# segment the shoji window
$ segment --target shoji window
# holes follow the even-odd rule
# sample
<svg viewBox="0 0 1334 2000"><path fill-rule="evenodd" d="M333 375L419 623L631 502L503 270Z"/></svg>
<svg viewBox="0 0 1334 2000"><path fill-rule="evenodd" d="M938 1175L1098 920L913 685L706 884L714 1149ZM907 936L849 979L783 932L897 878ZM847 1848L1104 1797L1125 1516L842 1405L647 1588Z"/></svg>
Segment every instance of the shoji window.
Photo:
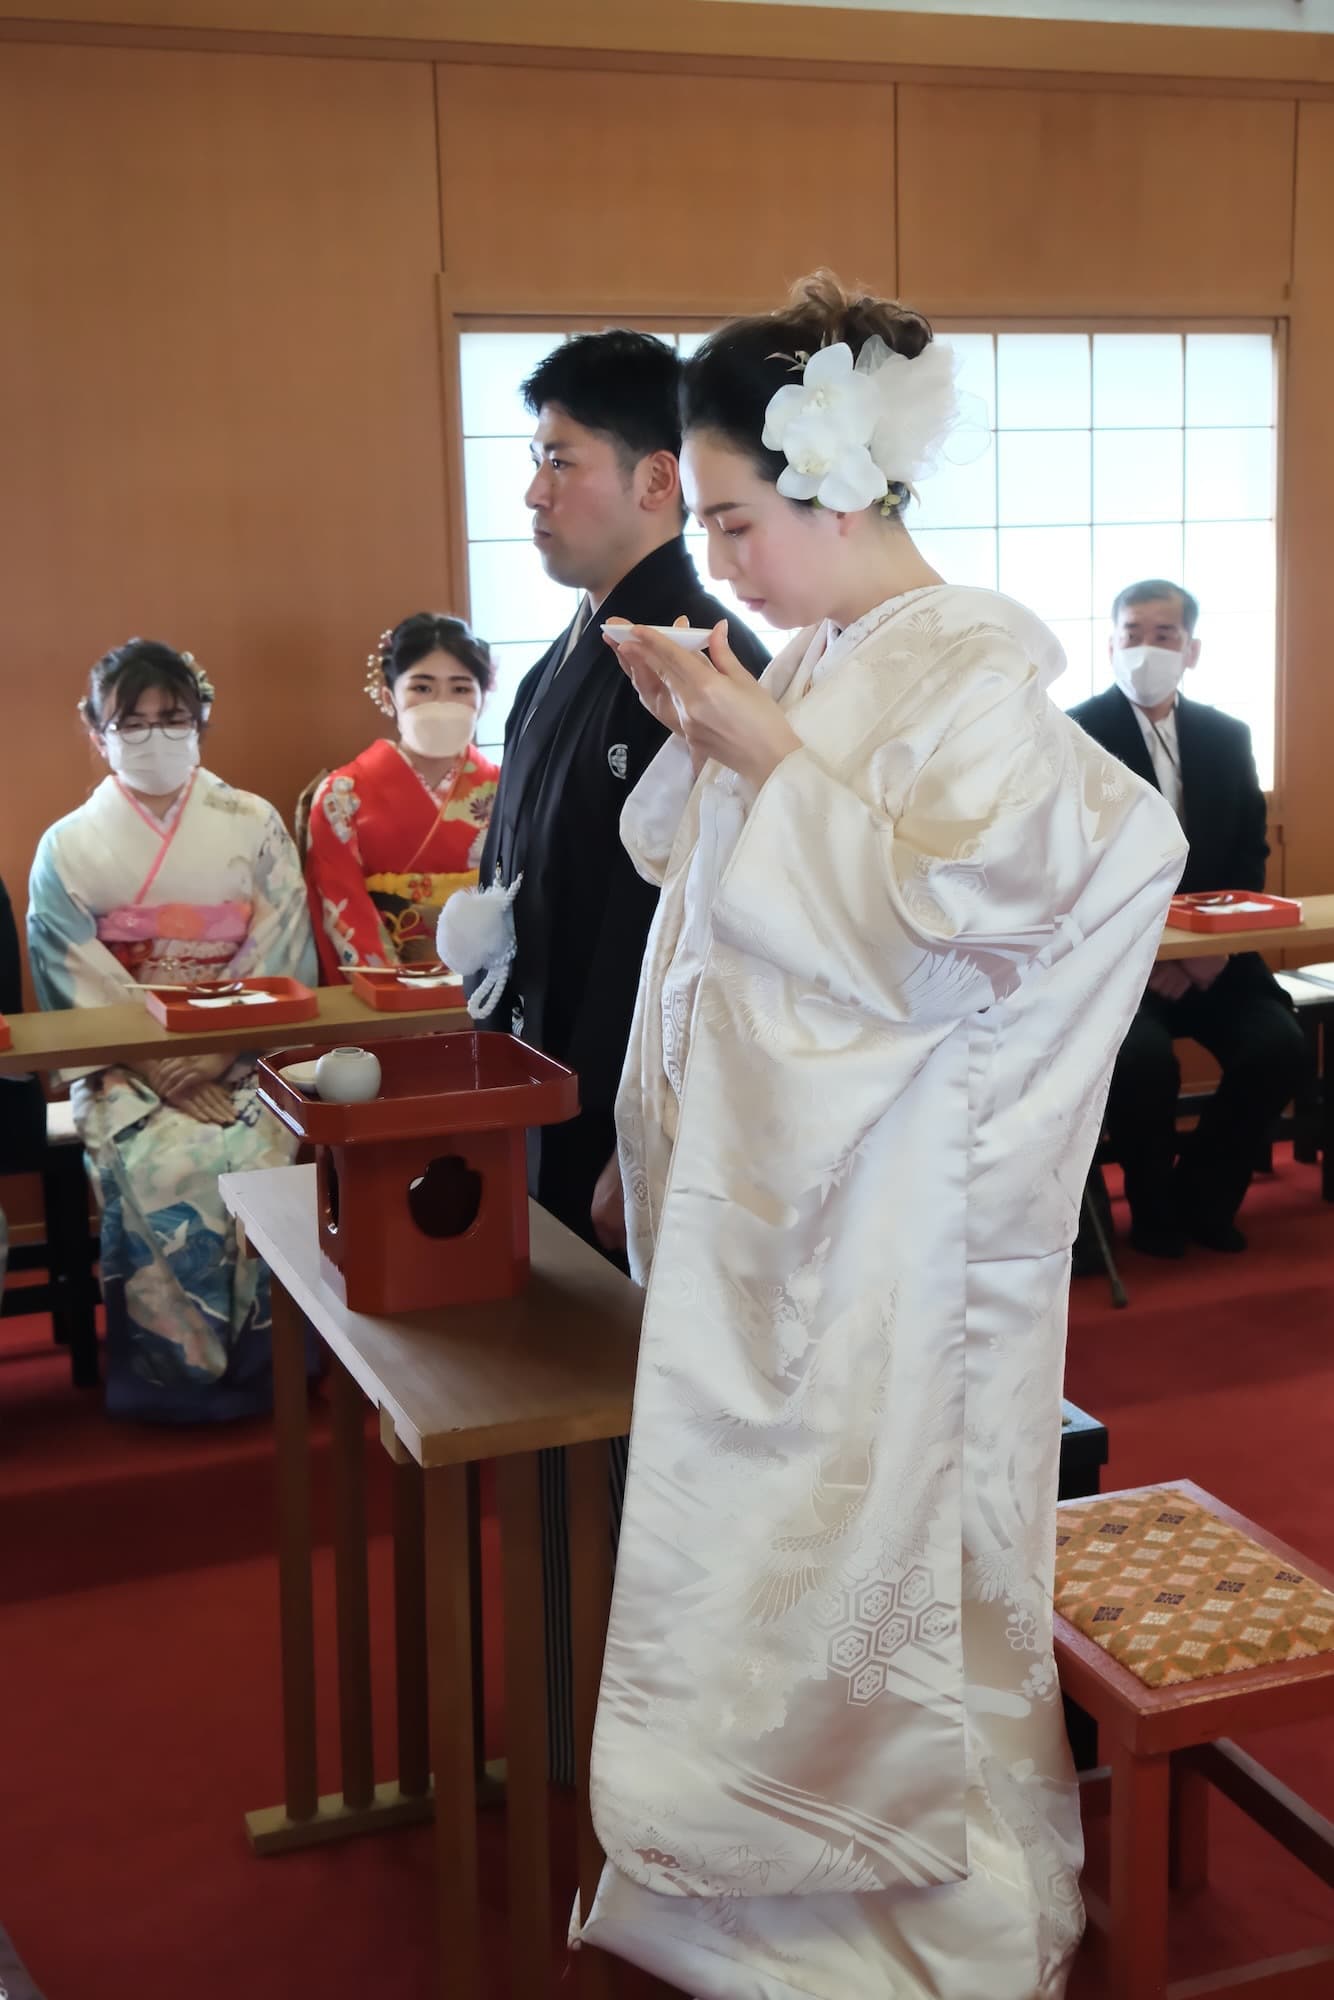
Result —
<svg viewBox="0 0 1334 2000"><path fill-rule="evenodd" d="M963 354L965 387L979 399L994 430L994 448L929 480L907 520L923 552L948 580L999 589L1032 606L1062 638L1070 664L1053 695L1067 707L1107 684L1108 611L1118 589L1148 575L1180 580L1201 600L1202 659L1187 692L1241 716L1252 728L1262 784L1272 784L1275 704L1276 343L1272 332L942 332ZM553 332L466 332L460 337L471 617L496 650L502 673L485 734L497 744L516 682L572 614L574 595L547 580L532 547L524 504L531 422L516 392L526 372L565 334ZM691 534L698 563L705 565L703 537ZM704 336L674 336L685 353Z"/></svg>

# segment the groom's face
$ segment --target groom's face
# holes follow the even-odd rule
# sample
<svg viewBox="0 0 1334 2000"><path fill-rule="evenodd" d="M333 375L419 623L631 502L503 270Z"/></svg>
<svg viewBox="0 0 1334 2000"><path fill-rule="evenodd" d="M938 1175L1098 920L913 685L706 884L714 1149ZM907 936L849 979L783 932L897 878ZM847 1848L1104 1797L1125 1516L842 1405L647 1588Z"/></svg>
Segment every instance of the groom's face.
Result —
<svg viewBox="0 0 1334 2000"><path fill-rule="evenodd" d="M533 539L546 572L558 583L577 588L594 588L611 572L638 532L640 509L635 470L627 470L623 453L611 437L582 427L558 405L548 403L541 408L530 448L535 470L524 499L533 516Z"/></svg>

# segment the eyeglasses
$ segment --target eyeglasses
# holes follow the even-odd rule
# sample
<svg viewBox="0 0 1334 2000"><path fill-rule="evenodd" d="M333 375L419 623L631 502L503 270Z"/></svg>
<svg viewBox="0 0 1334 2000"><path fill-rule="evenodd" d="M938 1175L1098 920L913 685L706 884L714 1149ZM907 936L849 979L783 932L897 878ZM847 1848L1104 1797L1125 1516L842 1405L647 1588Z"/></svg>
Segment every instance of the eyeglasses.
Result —
<svg viewBox="0 0 1334 2000"><path fill-rule="evenodd" d="M180 742L185 741L196 732L197 724L193 719L173 720L168 722L151 723L136 719L131 719L124 722L109 722L106 726L106 733L116 735L124 742L131 744L145 744L153 732L159 732L167 741Z"/></svg>

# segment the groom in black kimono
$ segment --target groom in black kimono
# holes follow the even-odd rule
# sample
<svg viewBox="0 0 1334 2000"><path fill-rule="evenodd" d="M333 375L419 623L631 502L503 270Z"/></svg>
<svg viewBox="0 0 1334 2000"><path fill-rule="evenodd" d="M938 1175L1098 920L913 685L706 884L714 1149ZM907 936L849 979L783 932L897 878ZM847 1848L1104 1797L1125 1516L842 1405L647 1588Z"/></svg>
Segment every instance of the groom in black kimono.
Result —
<svg viewBox="0 0 1334 2000"><path fill-rule="evenodd" d="M514 905L517 954L509 984L486 1025L514 1031L579 1073L582 1110L577 1120L532 1135L529 1192L587 1242L597 1242L592 1215L595 1189L615 1150L614 1107L657 890L640 879L619 842L619 817L630 792L667 738L663 727L644 709L601 634L606 619L669 625L681 614L699 628L728 616L730 647L757 674L769 657L752 634L703 588L682 537L684 517L679 478L678 358L667 344L646 334L617 329L570 339L552 351L523 385L536 425L531 447L535 472L525 498L533 514L533 537L548 575L583 592L575 618L521 684L507 722L501 780L480 871L482 885L524 878ZM619 1247L605 1229L600 1247Z"/></svg>
<svg viewBox="0 0 1334 2000"><path fill-rule="evenodd" d="M501 779L480 870L481 884L523 882L513 905L517 950L510 981L484 1025L514 1032L579 1073L581 1110L577 1119L529 1135L529 1189L535 1199L570 1229L625 1267L614 1108L657 891L638 876L619 840L623 803L666 739L666 731L642 705L601 633L606 620L710 627L727 615L731 648L757 674L769 657L750 631L704 590L685 546L679 468L678 357L664 342L642 333L615 329L570 339L552 351L522 386L534 422L532 480L525 496L542 565L554 580L583 592L574 619L521 684L507 723ZM564 1785L574 1780L564 1453L540 1453L551 1777ZM619 1439L609 1449L613 1513L619 1522L628 1440Z"/></svg>

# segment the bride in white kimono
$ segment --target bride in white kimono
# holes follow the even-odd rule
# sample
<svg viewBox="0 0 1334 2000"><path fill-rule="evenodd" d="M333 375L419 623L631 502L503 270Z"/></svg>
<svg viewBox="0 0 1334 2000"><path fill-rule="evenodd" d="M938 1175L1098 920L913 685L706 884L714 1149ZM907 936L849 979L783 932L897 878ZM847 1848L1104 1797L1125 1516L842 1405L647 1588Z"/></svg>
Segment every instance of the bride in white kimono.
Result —
<svg viewBox="0 0 1334 2000"><path fill-rule="evenodd" d="M109 773L84 804L46 830L37 850L30 882L28 936L34 982L43 1008L122 1003L136 985L251 975L290 975L314 984L317 966L303 879L295 848L271 804L233 788L199 765L200 734L207 722L213 691L190 658L154 641L134 640L99 661L81 711ZM253 1060L227 1054L149 1058L80 1075L71 1090L75 1120L97 1178L101 1211L100 1265L106 1308L106 1405L109 1413L172 1422L245 1417L267 1408L271 1397L268 1282L259 1260L243 1256L217 1186L219 1173L289 1163L296 1144L258 1100Z"/></svg>
<svg viewBox="0 0 1334 2000"><path fill-rule="evenodd" d="M1171 809L1071 723L1045 692L1065 663L1052 633L1016 602L941 582L908 539L900 511L953 421L953 361L920 317L815 279L785 312L723 328L687 366L682 477L688 505L709 530L712 569L773 624L803 628L755 686L732 658L721 626L703 657L641 628L609 633L642 698L676 733L626 804L622 835L642 874L662 887L617 1114L631 1269L648 1286L616 1584L594 1748L591 1802L608 1867L575 1932L704 2000L1026 2000L1061 1994L1082 1925L1080 1823L1053 1662L1050 1601L1070 1246L1114 1056L1145 983L1186 847Z"/></svg>

